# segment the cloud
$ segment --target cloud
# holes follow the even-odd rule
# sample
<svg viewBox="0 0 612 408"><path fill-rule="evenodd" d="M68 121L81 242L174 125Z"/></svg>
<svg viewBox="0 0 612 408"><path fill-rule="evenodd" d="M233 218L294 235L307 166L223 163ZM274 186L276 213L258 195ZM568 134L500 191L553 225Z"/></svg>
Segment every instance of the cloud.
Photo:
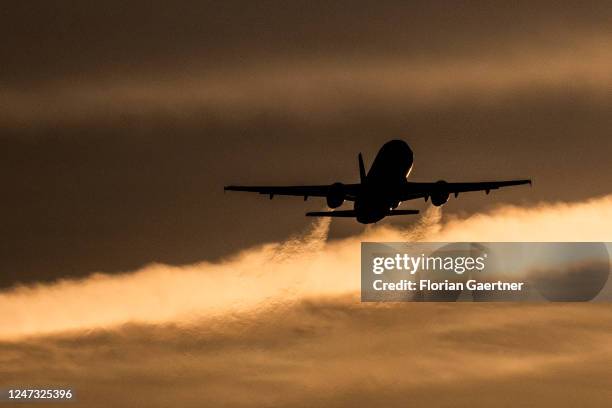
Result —
<svg viewBox="0 0 612 408"><path fill-rule="evenodd" d="M187 71L162 73L132 77L93 78L89 80L60 79L32 87L19 87L0 92L0 101L5 107L0 116L0 124L9 128L51 124L81 123L90 120L110 120L127 117L151 118L159 114L184 120L205 116L211 119L247 119L271 112L304 120L341 118L352 112L361 112L365 108L389 112L425 109L459 103L465 100L485 105L498 103L519 94L538 92L581 92L589 95L592 101L606 101L612 81L610 71L606 69L612 60L612 54L605 45L609 43L608 35L589 33L554 46L538 47L523 44L516 50L470 56L416 58L404 55L372 55L347 59L328 56L244 64L203 69L196 64Z"/></svg>
<svg viewBox="0 0 612 408"><path fill-rule="evenodd" d="M580 242L597 241L606 242L610 239L608 217L612 216L612 196L608 195L600 198L595 198L578 203L542 203L533 207L511 206L504 206L490 213L475 214L467 219L454 218L445 225L435 236L435 240L446 241L470 241L477 237L478 241L485 241L547 242L569 241Z"/></svg>
<svg viewBox="0 0 612 408"><path fill-rule="evenodd" d="M74 387L79 403L85 406L169 406L200 406L205 401L230 407L261 406L311 406L336 407L378 403L387 406L424 405L469 407L486 405L507 406L555 406L579 399L581 406L605 406L609 398L609 364L612 357L612 330L603 321L609 320L609 306L598 304L562 305L494 304L360 304L355 296L347 295L297 301L293 304L271 305L256 314L241 313L222 319L205 318L187 325L130 325L110 330L95 330L77 335L63 335L0 343L0 377L5 384L60 384ZM511 402L506 403L504 395L512 395Z"/></svg>
<svg viewBox="0 0 612 408"><path fill-rule="evenodd" d="M190 322L204 317L219 318L237 313L258 313L272 305L284 305L308 299L353 294L359 291L359 246L361 241L394 241L415 240L450 241L606 241L612 226L612 195L577 203L542 204L532 207L503 206L488 213L441 222L439 209L431 208L416 227L405 230L388 226L374 226L357 236L326 242L329 220L318 220L307 233L282 243L271 243L248 249L217 263L206 262L179 267L155 264L136 271L118 275L96 274L81 280L64 280L51 284L38 284L19 287L0 293L0 308L5 316L0 338L9 339L99 328L110 328L129 323L160 324L171 322Z"/></svg>
<svg viewBox="0 0 612 408"><path fill-rule="evenodd" d="M271 243L246 250L218 263L203 263L181 267L154 265L118 276L96 275L83 279L22 287L0 293L0 307L4 314L0 335L0 386L68 386L74 389L79 406L201 406L203 400L230 407L271 406L311 406L334 407L369 404L399 407L406 404L463 407L487 405L506 406L558 406L574 400L586 407L604 406L610 401L609 368L612 358L612 329L603 323L611 318L608 304L541 304L421 303L367 304L358 302L360 240L406 241L410 240L463 239L470 230L470 240L511 240L532 237L539 240L600 239L611 229L612 195L577 203L542 204L528 208L505 206L487 213L443 222L440 209L431 207L413 228L369 227L360 236L328 241L329 218L316 221L308 231L280 243ZM582 225L577 236L567 226Z"/></svg>

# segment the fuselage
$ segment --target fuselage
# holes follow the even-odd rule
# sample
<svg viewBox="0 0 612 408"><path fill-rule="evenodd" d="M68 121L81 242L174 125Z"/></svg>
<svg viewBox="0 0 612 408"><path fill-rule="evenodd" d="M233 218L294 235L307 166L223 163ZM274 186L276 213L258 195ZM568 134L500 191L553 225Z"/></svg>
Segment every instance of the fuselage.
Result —
<svg viewBox="0 0 612 408"><path fill-rule="evenodd" d="M400 205L397 193L407 182L406 178L409 174L413 164L413 153L407 143L401 140L392 140L383 145L379 151L366 177L362 182L361 188L354 202L354 208L357 220L365 224L377 222L386 216L390 210Z"/></svg>

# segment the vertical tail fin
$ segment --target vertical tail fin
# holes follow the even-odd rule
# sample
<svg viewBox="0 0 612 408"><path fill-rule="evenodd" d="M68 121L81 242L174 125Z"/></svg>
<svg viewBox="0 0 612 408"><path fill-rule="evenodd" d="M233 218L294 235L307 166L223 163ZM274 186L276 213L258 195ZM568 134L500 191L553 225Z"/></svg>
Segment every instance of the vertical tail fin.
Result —
<svg viewBox="0 0 612 408"><path fill-rule="evenodd" d="M362 155L360 152L358 156L359 165L360 179L360 180L362 184L365 180L366 176L365 168Z"/></svg>

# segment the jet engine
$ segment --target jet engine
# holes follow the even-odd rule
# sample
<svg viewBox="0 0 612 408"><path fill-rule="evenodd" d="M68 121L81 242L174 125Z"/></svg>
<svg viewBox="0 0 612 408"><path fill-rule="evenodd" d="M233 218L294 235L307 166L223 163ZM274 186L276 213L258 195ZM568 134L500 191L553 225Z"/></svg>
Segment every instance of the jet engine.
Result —
<svg viewBox="0 0 612 408"><path fill-rule="evenodd" d="M336 208L340 206L344 203L345 192L344 191L344 186L341 182L336 182L330 186L328 193L326 198L328 207L331 208Z"/></svg>
<svg viewBox="0 0 612 408"><path fill-rule="evenodd" d="M431 201L433 205L438 207L443 205L448 202L449 197L449 193L446 187L446 181L440 180L435 183L436 187L432 193L431 197Z"/></svg>

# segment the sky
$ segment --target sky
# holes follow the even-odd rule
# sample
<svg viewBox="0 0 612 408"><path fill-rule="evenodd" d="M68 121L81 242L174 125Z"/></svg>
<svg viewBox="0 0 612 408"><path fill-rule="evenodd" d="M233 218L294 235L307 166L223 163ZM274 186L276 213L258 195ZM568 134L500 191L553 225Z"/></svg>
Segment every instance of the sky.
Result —
<svg viewBox="0 0 612 408"><path fill-rule="evenodd" d="M541 397L553 405L567 401L566 384L574 384L594 407L607 397L599 380L610 380L610 330L597 324L611 315L606 305L527 306L523 305L414 305L366 306L357 302L350 268L345 267L330 291L316 285L329 271L312 260L321 251L338 263L331 248L342 248L351 266L358 239L395 237L403 231L421 231L424 221L438 227L421 235L429 239L484 240L611 240L605 215L610 211L612 107L612 7L605 1L571 2L350 2L130 1L29 1L6 5L0 18L0 35L8 46L0 47L0 228L0 304L12 313L10 328L2 332L0 376L16 383L45 381L33 356L46 354L53 382L74 382L89 405L111 391L118 403L130 404L113 379L124 378L137 384L139 399L157 384L173 387L164 398L183 398L183 405L201 405L202 399L236 398L227 405L344 405L385 395L390 406L402 404L407 392L418 401L431 402L431 389L448 391L439 403L475 406L474 389L484 386L483 399L512 394L535 378L543 383ZM421 200L401 207L422 209L426 216L387 220L372 230L348 220L335 220L322 231L303 213L324 208L324 201L222 193L227 184L317 184L358 181L357 153L362 152L368 166L383 142L400 138L409 143L416 156L411 178L420 181L467 181L531 178L534 186L460 195L436 213ZM224 265L235 265L265 297L253 293L249 309L216 285L211 273L233 282ZM297 262L273 269L283 276L276 284L256 279L267 271L265 248L289 248L305 246ZM303 244L303 233L312 229L320 232L314 247ZM395 358L377 345L389 339L393 351L408 343ZM269 394L280 385L291 391L286 400ZM572 343L543 340L550 331ZM500 364L492 374L485 370L489 357ZM355 347L337 352L346 338L355 340ZM479 323L457 328L462 318ZM415 333L410 328L431 321ZM373 332L371 343L361 336Z"/></svg>

